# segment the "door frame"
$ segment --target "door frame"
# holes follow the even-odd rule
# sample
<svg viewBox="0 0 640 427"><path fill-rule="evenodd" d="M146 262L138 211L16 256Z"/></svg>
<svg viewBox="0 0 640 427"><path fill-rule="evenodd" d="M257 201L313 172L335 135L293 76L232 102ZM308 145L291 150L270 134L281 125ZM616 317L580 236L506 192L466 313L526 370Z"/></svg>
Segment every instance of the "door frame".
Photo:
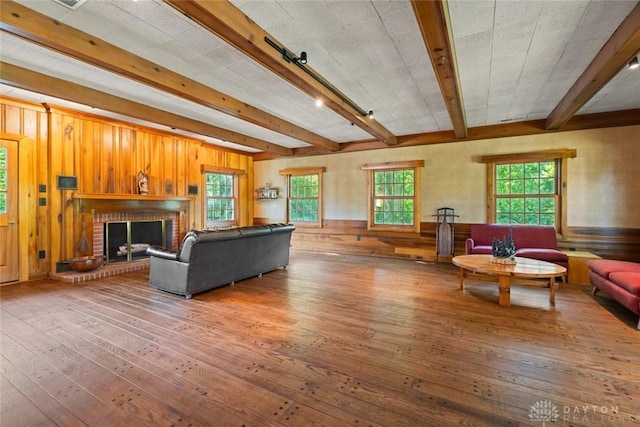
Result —
<svg viewBox="0 0 640 427"><path fill-rule="evenodd" d="M30 221L28 220L29 208L28 201L29 188L23 184L31 181L27 175L29 168L26 162L29 157L28 155L33 146L34 139L23 135L0 132L0 138L17 142L18 170L18 251L17 257L19 276L17 282L9 282L5 284L13 284L29 280L29 253L28 236Z"/></svg>

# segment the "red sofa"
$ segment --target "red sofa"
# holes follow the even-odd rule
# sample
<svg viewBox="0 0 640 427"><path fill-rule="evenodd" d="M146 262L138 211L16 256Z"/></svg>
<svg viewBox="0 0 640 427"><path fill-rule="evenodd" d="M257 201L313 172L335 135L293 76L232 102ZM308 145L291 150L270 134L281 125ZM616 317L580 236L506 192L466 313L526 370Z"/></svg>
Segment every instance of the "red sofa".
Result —
<svg viewBox="0 0 640 427"><path fill-rule="evenodd" d="M591 283L594 287L592 292L595 296L600 289L636 314L640 315L640 264L635 262L612 260L598 259L589 261L587 265L589 269L589 278ZM640 331L640 318L637 327Z"/></svg>
<svg viewBox="0 0 640 427"><path fill-rule="evenodd" d="M568 256L564 253L558 250L556 234L554 228L550 226L524 225L496 224L472 224L471 229L471 236L466 240L465 249L466 254L491 254L492 245L494 237L498 239L502 239L508 236L510 228L512 230L516 251L516 256L550 262L560 265L568 269Z"/></svg>

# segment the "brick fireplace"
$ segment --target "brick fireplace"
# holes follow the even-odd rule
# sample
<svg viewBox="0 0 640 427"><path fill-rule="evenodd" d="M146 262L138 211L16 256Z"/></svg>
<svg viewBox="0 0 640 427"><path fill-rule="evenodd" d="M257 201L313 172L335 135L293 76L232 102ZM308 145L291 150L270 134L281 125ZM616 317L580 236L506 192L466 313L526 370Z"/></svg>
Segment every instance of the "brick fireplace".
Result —
<svg viewBox="0 0 640 427"><path fill-rule="evenodd" d="M74 223L79 224L83 214L87 215L87 230L93 255L104 256L105 232L105 224L109 222L127 222L163 221L171 223L170 237L164 240L172 247L168 248L174 250L179 246L180 240L193 225L192 213L193 209L192 204L196 198L192 196L165 196L118 194L73 193L72 197L74 209ZM132 262L121 262L103 266L93 271L85 273L68 272L52 273L52 279L73 283L139 270L143 268L148 268L148 258ZM74 241L78 240L80 229L76 227Z"/></svg>
<svg viewBox="0 0 640 427"><path fill-rule="evenodd" d="M172 243L169 249L176 249L179 244L179 213L175 212L159 212L151 211L149 212L125 212L103 213L94 213L93 218L93 228L92 232L93 240L93 255L101 256L105 254L104 250L105 246L105 223L130 222L161 221L159 220L169 221L173 224L170 230L171 234L167 240Z"/></svg>

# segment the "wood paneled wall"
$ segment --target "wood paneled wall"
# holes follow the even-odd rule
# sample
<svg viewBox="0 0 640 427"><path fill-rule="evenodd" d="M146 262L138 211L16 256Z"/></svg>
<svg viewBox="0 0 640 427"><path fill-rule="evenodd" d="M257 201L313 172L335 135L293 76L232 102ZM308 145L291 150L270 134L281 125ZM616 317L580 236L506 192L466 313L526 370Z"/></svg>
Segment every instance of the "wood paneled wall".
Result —
<svg viewBox="0 0 640 427"><path fill-rule="evenodd" d="M436 222L421 222L420 233L367 231L366 221L351 220L347 221L328 220L323 222L323 228L310 228L298 227L294 232L292 238L292 247L315 251L422 259L428 261L436 261ZM573 250L593 252L603 258L640 262L640 230L635 229L593 228L583 228L573 227L557 242L561 250ZM455 255L464 254L466 238L470 237L471 224L458 222L455 226ZM254 223L262 223L279 222L273 219L255 218ZM439 261L448 262L447 257L439 257Z"/></svg>
<svg viewBox="0 0 640 427"><path fill-rule="evenodd" d="M149 194L159 196L186 196L190 185L198 185L198 194L190 209L187 222L182 229L201 228L203 223L202 200L204 189L200 165L211 165L247 171L239 180L239 225L251 225L253 218L253 158L249 155L224 149L182 136L56 107L46 107L0 96L0 132L19 136L19 158L20 181L19 196L21 233L20 241L29 243L21 246L20 281L43 276L54 270L57 262L74 256L74 246L77 241L80 219L74 216L70 190L61 191L56 188L56 175L73 175L78 177L78 193L135 194L137 190L137 175L140 170L149 175ZM40 251L45 251L45 258L39 258ZM46 185L46 191L39 191L41 185Z"/></svg>
<svg viewBox="0 0 640 427"><path fill-rule="evenodd" d="M282 219L254 218L254 189L253 158L248 155L223 149L181 136L59 108L50 108L0 96L0 132L19 141L19 180L20 280L41 277L55 270L56 263L74 255L74 246L77 241L80 221L70 204L71 194L56 189L56 175L74 175L78 177L79 193L134 194L137 188L137 173L142 170L149 175L149 194L163 196L186 196L188 184L198 185L198 195L190 210L186 229L202 227L202 211L203 181L199 166L204 165L246 170L247 174L239 176L240 188L239 224L282 222ZM422 223L420 233L371 232L366 229L366 221L340 221L330 220L320 229L298 228L293 236L293 247L329 252L366 254L435 260L435 223ZM559 245L564 249L586 250L607 258L640 261L640 229L626 229L570 227ZM456 254L464 253L464 240L469 236L470 224L456 224ZM45 191L40 191L41 184L47 187Z"/></svg>

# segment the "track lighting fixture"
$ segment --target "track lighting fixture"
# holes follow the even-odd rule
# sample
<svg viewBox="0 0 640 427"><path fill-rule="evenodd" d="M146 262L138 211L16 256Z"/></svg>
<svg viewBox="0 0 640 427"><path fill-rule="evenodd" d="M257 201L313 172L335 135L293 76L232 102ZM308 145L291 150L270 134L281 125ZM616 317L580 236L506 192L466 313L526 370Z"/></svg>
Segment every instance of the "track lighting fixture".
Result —
<svg viewBox="0 0 640 427"><path fill-rule="evenodd" d="M265 36L264 41L280 53L285 61L296 65L315 80L360 114L361 116L373 119L373 111L366 112L345 95L334 87L311 69L306 66L307 62L307 53L304 51L301 52L300 57L296 57L293 53L289 51L284 47L280 47L272 40Z"/></svg>
<svg viewBox="0 0 640 427"><path fill-rule="evenodd" d="M640 64L639 63L637 55L636 57L631 60L628 65L630 70L631 68L632 70L638 68Z"/></svg>

